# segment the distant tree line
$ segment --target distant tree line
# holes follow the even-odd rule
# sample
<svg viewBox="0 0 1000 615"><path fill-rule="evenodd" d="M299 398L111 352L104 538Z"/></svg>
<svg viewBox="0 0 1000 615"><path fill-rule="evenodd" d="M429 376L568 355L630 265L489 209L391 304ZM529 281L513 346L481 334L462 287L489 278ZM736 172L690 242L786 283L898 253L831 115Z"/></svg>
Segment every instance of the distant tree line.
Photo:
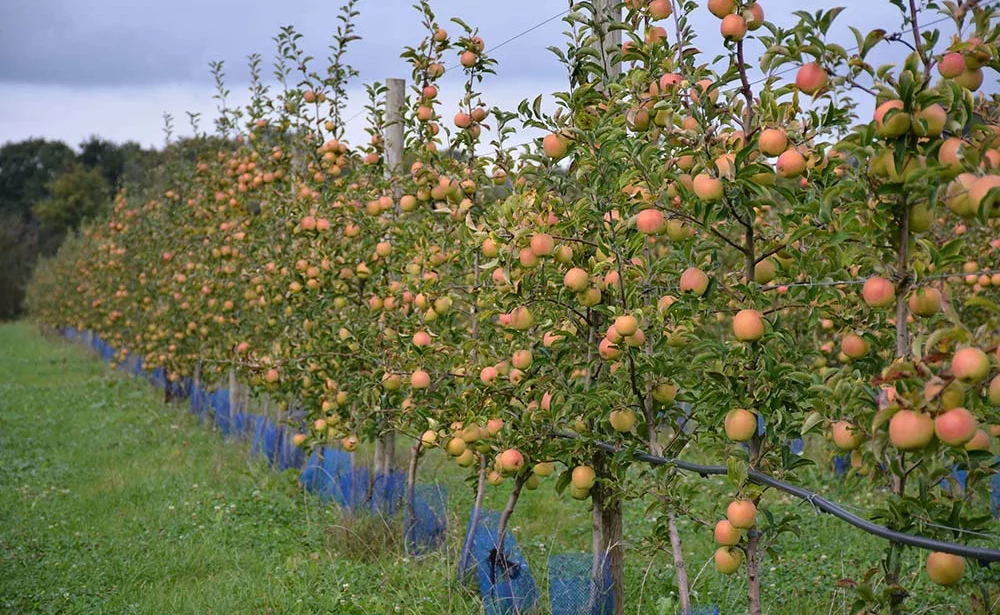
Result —
<svg viewBox="0 0 1000 615"><path fill-rule="evenodd" d="M0 149L0 320L14 318L21 314L25 285L39 256L53 254L68 234L76 231L84 221L107 212L117 190L127 183L142 181L146 173L158 163L161 154L155 150L144 149L136 142L117 144L94 136L79 145L79 154L62 141L32 139L3 145Z"/></svg>

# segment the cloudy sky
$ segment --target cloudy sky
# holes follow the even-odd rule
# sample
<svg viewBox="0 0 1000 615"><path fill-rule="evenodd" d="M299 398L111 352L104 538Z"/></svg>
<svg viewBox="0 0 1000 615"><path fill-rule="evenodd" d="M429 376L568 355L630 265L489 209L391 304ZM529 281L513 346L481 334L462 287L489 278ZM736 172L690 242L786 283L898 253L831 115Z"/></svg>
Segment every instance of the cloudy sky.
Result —
<svg viewBox="0 0 1000 615"><path fill-rule="evenodd" d="M163 112L172 113L179 133L187 133L186 112L201 112L205 128L216 114L208 62L224 60L235 102L246 101L246 56L259 51L268 61L274 50L272 38L282 25L292 25L304 35L303 44L311 54L323 59L336 25L339 0L4 0L4 16L0 24L0 143L36 136L63 139L73 146L93 133L116 141L135 140L147 145L162 145ZM351 45L349 60L360 72L346 116L350 117L364 102L362 83L409 75L408 66L398 57L404 45L415 45L422 36L420 19L410 0L360 0L356 31L364 38ZM562 44L566 23L556 19L495 50L499 74L484 85L486 102L513 109L520 100L564 88L565 70L545 47ZM567 0L432 0L432 6L443 24L454 15L479 28L489 49L567 9ZM888 0L839 0L847 9L830 37L850 48L854 43L846 24L898 30L902 21ZM761 0L770 21L788 25L790 6L812 11L830 4L822 0ZM701 8L693 21L701 35L698 46L712 54L722 51L717 19ZM444 78L443 100L457 100L460 87L457 76ZM363 117L348 126L348 137L357 142L363 133ZM452 34L459 31L457 24L444 25ZM897 44L899 58L907 51Z"/></svg>

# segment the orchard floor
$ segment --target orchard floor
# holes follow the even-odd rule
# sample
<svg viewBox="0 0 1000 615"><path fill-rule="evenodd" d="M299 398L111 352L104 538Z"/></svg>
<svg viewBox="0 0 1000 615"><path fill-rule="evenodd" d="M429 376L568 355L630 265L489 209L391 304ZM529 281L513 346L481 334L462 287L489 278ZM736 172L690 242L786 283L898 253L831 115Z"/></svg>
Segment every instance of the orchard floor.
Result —
<svg viewBox="0 0 1000 615"><path fill-rule="evenodd" d="M449 539L443 550L417 559L404 555L397 529L349 517L298 489L296 472L277 473L249 455L245 443L228 441L197 421L184 404L165 405L158 389L109 368L85 350L60 339L46 339L27 323L0 325L0 613L286 614L291 613L383 614L481 613L483 608L473 593L453 583L455 564L473 494L465 475L439 454L430 454L422 466L421 481L445 483L449 496ZM887 545L780 495L767 496L778 515L797 514L799 535L784 535L763 563L763 602L767 614L852 613L850 590L836 586L839 579L856 578L876 563ZM585 551L590 539L588 504L555 496L552 480L521 500L511 526L544 593L548 554ZM647 540L661 520L638 502L626 509L627 613L669 615L677 612L670 554ZM744 576L721 577L711 568L711 529L685 519L679 523L697 604L718 604L723 615L746 612ZM922 613L949 613L968 603L966 591L931 589L919 565L922 555L910 550L905 584L913 595L908 604ZM845 504L863 508L875 501L862 478L846 484L817 470L806 478L812 487ZM687 481L691 496L721 512L729 493L724 481ZM486 505L501 508L509 486L490 490Z"/></svg>

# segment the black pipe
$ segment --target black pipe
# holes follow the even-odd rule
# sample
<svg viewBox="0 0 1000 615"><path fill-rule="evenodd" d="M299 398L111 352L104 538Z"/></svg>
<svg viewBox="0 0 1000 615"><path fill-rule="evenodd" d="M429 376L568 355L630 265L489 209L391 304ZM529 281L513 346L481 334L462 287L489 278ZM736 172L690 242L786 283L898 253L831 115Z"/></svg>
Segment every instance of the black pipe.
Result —
<svg viewBox="0 0 1000 615"><path fill-rule="evenodd" d="M807 501L821 511L832 515L863 531L896 543L933 551L938 551L975 559L981 562L1000 562L1000 550L982 548L903 533L878 525L847 511L837 504L804 488L796 486L755 470L748 470L748 479L753 483L771 487ZM631 454L634 458L658 466L669 465L685 471L696 473L703 477L728 474L728 467L699 464L676 459L669 459L638 451ZM614 454L620 452L620 448L606 442L594 441L589 443L600 449ZM555 431L554 435L564 438L578 439L579 435L571 432Z"/></svg>

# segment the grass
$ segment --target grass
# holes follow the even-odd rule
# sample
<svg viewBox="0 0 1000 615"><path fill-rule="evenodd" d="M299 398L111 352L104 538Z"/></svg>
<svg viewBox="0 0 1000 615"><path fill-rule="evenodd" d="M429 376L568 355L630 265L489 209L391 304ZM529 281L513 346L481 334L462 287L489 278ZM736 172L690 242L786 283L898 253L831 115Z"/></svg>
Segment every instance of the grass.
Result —
<svg viewBox="0 0 1000 615"><path fill-rule="evenodd" d="M226 442L187 411L185 405L163 405L161 394L144 382L113 371L80 348L61 340L46 340L27 324L0 325L0 613L347 613L481 613L483 608L474 594L452 582L473 492L463 473L438 453L430 453L421 467L421 482L440 482L448 488L449 536L445 549L420 558L408 558L382 521L351 518L298 489L296 472L277 473L249 455L245 442ZM787 535L763 562L763 601L768 614L851 613L851 592L837 583L877 564L886 545L792 499L768 495L775 514L798 513L799 536ZM524 494L512 520L512 529L544 594L548 554L589 551L591 518L586 504L555 496L551 479L537 491ZM674 578L669 553L651 546L664 521L639 502L626 508L627 613L674 614ZM721 614L746 612L744 576L721 577L711 568L711 529L682 518L680 528L697 604L719 604ZM921 572L919 553L908 550L905 585L915 594L907 604L923 613L949 613L968 600L964 591L931 588ZM832 499L861 508L871 505L870 489L858 483L825 483L818 474L810 479ZM722 481L690 478L691 493L699 506L715 507L719 519L731 493ZM510 489L508 484L487 491L487 507L501 509Z"/></svg>

